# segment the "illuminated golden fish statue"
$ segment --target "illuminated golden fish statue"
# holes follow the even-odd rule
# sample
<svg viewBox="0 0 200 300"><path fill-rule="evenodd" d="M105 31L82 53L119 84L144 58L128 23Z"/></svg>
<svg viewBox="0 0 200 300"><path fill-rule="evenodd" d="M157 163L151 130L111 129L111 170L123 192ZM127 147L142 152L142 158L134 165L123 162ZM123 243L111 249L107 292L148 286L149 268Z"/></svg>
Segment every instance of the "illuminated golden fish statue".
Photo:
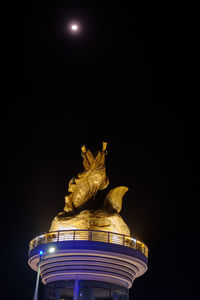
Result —
<svg viewBox="0 0 200 300"><path fill-rule="evenodd" d="M98 152L96 156L93 155L90 150L83 146L81 147L82 152L84 171L79 173L77 177L70 180L68 188L68 194L65 198L65 204L64 211L58 214L51 223L50 231L77 229L108 231L123 234L130 236L130 230L119 214L122 207L122 199L124 195L128 190L128 188L124 186L117 187L109 191L103 203L100 208L95 210L95 196L99 190L105 189L109 183L108 177L106 176L105 159L107 143L103 142L102 150ZM94 206L90 210L87 202L91 199Z"/></svg>
<svg viewBox="0 0 200 300"><path fill-rule="evenodd" d="M98 151L98 152L95 158L90 150L86 149L85 145L81 147L82 152L84 171L78 174L77 178L72 178L69 183L68 190L69 194L65 198L65 203L64 211L69 212L73 211L79 208L85 204L88 200L95 197L96 193L100 190L104 189L109 185L109 180L106 174L105 163L105 159L107 143L103 141L102 151Z"/></svg>

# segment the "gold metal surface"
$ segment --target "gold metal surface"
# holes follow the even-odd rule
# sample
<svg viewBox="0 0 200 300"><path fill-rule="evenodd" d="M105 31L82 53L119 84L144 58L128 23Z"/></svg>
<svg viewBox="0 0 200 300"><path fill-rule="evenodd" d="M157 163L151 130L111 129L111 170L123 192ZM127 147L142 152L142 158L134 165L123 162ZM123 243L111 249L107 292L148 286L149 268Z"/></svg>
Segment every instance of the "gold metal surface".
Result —
<svg viewBox="0 0 200 300"><path fill-rule="evenodd" d="M122 207L122 199L124 195L128 190L128 188L124 186L117 187L109 191L107 195L98 209L95 209L96 199L95 197L98 191L106 188L109 184L109 180L106 174L105 159L107 143L103 141L102 150L99 150L95 156L85 145L81 147L84 171L71 179L68 186L68 193L65 197L65 204L64 211L58 214L51 223L50 231L67 230L81 229L86 230L96 230L107 231L127 235L125 236L130 236L130 230L119 214Z"/></svg>
<svg viewBox="0 0 200 300"><path fill-rule="evenodd" d="M80 207L86 203L90 199L94 197L98 191L106 188L109 184L109 180L106 174L105 163L105 159L106 149L107 143L103 142L102 151L98 151L98 153L95 158L90 150L83 146L81 147L83 160L84 171L78 174L76 178L74 177L70 180L68 188L69 195L65 196L65 202L66 204L64 210L68 212L73 210L73 206L76 209Z"/></svg>
<svg viewBox="0 0 200 300"><path fill-rule="evenodd" d="M104 209L110 211L108 210L113 210L117 212L118 214L121 211L122 207L122 198L124 195L128 190L128 188L124 186L120 186L120 187L115 188L109 191L109 192L106 197L104 201L103 208Z"/></svg>

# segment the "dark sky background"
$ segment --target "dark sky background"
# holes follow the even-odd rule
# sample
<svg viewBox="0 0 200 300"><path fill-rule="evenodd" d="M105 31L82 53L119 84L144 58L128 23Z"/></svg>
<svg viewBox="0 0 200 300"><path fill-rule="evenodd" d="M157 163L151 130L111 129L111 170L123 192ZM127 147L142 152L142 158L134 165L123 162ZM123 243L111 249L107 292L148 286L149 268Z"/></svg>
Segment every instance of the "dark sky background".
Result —
<svg viewBox="0 0 200 300"><path fill-rule="evenodd" d="M47 231L54 216L63 209L68 181L82 169L80 146L84 144L98 147L103 140L108 142L107 171L110 181L109 189L119 185L125 185L130 188L125 197L121 214L130 228L133 236L144 241L149 246L149 271L135 282L130 292L130 299L191 299L196 286L195 280L198 275L196 264L199 256L199 214L198 210L199 140L199 57L197 23L198 17L194 9L179 8L175 2L169 13L164 7L157 10L154 2L149 6L123 1L33 1L5 5L1 10L3 23L1 37L1 71L2 75L1 86L1 167L1 201L2 205L1 216L2 255L1 260L2 286L1 291L2 299L32 299L35 283L36 275L27 265L28 243L33 237ZM80 34L72 35L65 29L71 20L78 20L82 28Z"/></svg>

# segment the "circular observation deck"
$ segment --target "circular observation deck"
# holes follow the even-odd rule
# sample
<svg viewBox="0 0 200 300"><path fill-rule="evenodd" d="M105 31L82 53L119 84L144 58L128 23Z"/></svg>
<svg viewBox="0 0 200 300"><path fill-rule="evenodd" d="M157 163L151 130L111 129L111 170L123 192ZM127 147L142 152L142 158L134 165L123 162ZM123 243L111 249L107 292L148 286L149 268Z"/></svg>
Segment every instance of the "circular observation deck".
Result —
<svg viewBox="0 0 200 300"><path fill-rule="evenodd" d="M51 232L41 235L30 241L29 248L29 256L28 263L33 270L37 271L39 263L42 281L45 284L57 281L68 280L89 280L100 281L118 285L128 288L132 286L134 279L144 274L147 270L148 256L148 249L145 244L133 238L121 234L103 231L91 230L66 230Z"/></svg>

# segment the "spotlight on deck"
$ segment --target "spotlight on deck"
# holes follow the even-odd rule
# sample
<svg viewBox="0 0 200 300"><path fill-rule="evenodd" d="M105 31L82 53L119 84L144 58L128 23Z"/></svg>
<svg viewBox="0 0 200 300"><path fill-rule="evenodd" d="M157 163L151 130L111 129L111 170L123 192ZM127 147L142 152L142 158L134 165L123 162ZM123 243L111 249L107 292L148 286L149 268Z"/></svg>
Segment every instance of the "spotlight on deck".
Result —
<svg viewBox="0 0 200 300"><path fill-rule="evenodd" d="M49 248L48 252L50 253L54 253L55 252L55 248L54 247L50 247L52 248Z"/></svg>

